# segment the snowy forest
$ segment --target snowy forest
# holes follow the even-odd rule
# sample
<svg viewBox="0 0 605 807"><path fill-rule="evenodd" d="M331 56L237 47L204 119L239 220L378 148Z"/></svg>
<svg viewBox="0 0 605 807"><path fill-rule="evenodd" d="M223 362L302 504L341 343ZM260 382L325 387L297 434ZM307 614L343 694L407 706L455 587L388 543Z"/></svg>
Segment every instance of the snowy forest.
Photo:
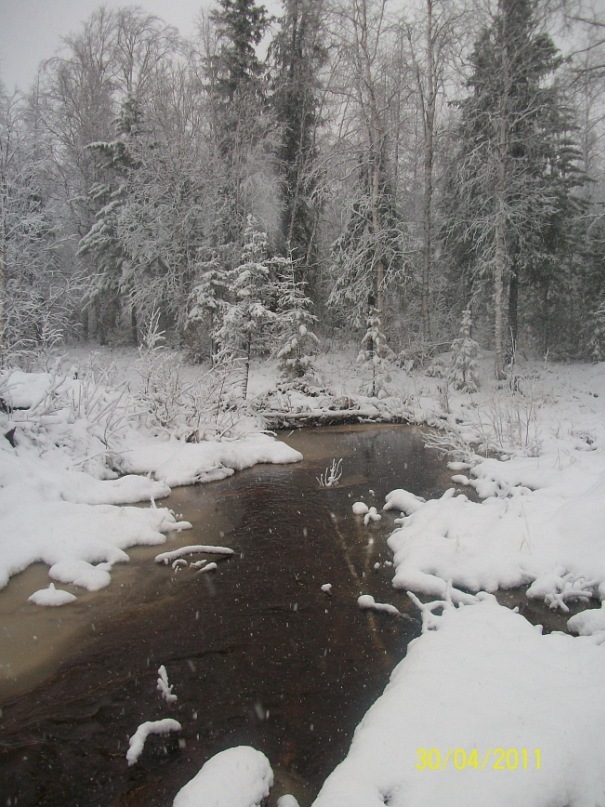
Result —
<svg viewBox="0 0 605 807"><path fill-rule="evenodd" d="M278 356L286 379L304 379L323 340L344 337L358 341L360 360L373 366L372 394L378 394L387 365L421 366L457 339L493 351L496 378L503 378L516 355L599 361L605 356L605 243L603 159L603 20L578 5L541 0L427 0L415 6L382 0L283 0L281 14L274 18L256 0L217 0L190 40L137 6L111 11L101 7L62 44L59 55L41 64L35 83L25 92L0 91L0 334L3 365L18 352L79 340L106 345L139 344L154 330L196 362L250 361L250 356Z"/></svg>

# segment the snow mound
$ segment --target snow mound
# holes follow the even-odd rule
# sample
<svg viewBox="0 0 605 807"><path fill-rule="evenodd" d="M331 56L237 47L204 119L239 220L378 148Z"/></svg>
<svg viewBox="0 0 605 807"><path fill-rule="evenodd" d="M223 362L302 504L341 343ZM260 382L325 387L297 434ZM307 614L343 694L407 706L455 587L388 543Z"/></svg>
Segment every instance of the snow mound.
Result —
<svg viewBox="0 0 605 807"><path fill-rule="evenodd" d="M27 600L37 605L44 606L60 606L77 600L76 596L71 593L64 590L56 589L53 583L50 583L49 587L45 589L41 589L33 593Z"/></svg>
<svg viewBox="0 0 605 807"><path fill-rule="evenodd" d="M197 775L177 793L172 807L259 807L268 794L273 783L273 774L269 761L263 753L246 746L238 746L219 753L206 762Z"/></svg>
<svg viewBox="0 0 605 807"><path fill-rule="evenodd" d="M386 500L383 509L388 510L395 509L409 515L415 512L425 503L425 499L403 489L398 489L390 492L386 495Z"/></svg>
<svg viewBox="0 0 605 807"><path fill-rule="evenodd" d="M446 805L470 807L492 807L602 804L605 790L605 733L600 729L605 719L605 689L602 684L605 659L605 645L597 645L592 637L573 637L558 633L544 636L521 616L497 604L492 596L483 594L474 604L458 608L442 602L443 614L435 619L433 627L409 645L407 657L395 668L386 690L357 727L347 758L328 776L313 807L442 807ZM426 763L430 751L431 767Z"/></svg>
<svg viewBox="0 0 605 807"><path fill-rule="evenodd" d="M101 563L94 565L83 560L77 559L70 559L56 562L49 570L49 576L53 579L65 584L71 584L85 588L90 591L96 591L107 586L111 581L110 571L112 567L110 563Z"/></svg>
<svg viewBox="0 0 605 807"><path fill-rule="evenodd" d="M356 515L364 515L368 513L369 509L368 505L363 502L359 501L360 502L355 502L352 506L352 512Z"/></svg>
<svg viewBox="0 0 605 807"><path fill-rule="evenodd" d="M568 620L567 625L569 630L582 636L590 636L596 634L603 634L603 639L605 639L605 607L602 603L601 609L592 609L586 610L573 616Z"/></svg>

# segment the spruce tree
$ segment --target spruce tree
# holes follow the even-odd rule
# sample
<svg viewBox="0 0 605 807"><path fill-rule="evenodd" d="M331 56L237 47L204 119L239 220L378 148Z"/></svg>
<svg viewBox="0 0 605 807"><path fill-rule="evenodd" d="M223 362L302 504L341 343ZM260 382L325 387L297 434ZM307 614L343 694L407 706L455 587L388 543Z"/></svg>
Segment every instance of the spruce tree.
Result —
<svg viewBox="0 0 605 807"><path fill-rule="evenodd" d="M281 236L285 252L293 258L298 279L304 279L312 293L317 269L317 234L321 200L316 133L321 120L319 111L321 85L320 72L328 57L322 30L323 0L285 0L279 30L271 45L271 59L275 72L271 101L279 128L278 154L281 177Z"/></svg>
<svg viewBox="0 0 605 807"><path fill-rule="evenodd" d="M576 165L578 155L568 134L571 122L553 77L562 62L551 38L538 30L532 0L500 0L496 17L478 40L472 59L473 72L469 82L472 94L462 102L459 140L446 208L450 251L465 278L467 295L491 292L497 377L503 377L507 353L516 351L520 291L526 292L539 283L556 283L555 268L566 258L574 239L573 221L576 202L572 192L580 181ZM540 310L533 308L534 322Z"/></svg>
<svg viewBox="0 0 605 807"><path fill-rule="evenodd" d="M453 341L451 348L451 363L449 377L456 389L470 393L476 392L478 388L477 358L478 354L478 345L472 337L472 319L471 310L469 306L464 310L458 338Z"/></svg>

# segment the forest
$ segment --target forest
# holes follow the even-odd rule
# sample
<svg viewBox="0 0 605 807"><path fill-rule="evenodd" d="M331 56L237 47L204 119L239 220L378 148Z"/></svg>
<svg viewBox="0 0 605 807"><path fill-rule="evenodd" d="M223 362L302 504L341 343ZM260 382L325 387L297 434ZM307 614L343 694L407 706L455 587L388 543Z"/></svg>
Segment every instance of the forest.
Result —
<svg viewBox="0 0 605 807"><path fill-rule="evenodd" d="M416 5L385 0L284 0L277 18L254 0L217 0L207 15L200 12L196 36L190 40L139 7L99 8L40 69L30 89L12 93L0 86L0 338L2 365L10 365L20 353L79 340L106 345L140 344L159 332L193 362L239 362L247 369L251 357L278 356L284 377L298 383L312 372L313 354L332 339L354 339L359 346L359 361L372 367L371 394L378 395L389 365L423 366L453 343L493 350L495 378L504 378L517 355L600 362L605 356L605 249L603 137L604 20L581 5L540 0L423 0Z"/></svg>

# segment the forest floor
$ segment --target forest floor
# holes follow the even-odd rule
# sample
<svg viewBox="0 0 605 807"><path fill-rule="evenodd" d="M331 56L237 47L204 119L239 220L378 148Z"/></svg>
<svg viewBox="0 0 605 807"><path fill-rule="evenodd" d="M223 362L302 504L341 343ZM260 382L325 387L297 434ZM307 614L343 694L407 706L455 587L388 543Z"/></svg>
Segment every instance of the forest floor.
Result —
<svg viewBox="0 0 605 807"><path fill-rule="evenodd" d="M169 350L77 349L46 358L44 366L2 371L0 379L0 587L33 562L49 566L50 586L32 593L34 603L50 605L72 602L79 589L97 590L109 584L113 565L126 560L130 545L163 543L168 532L189 527L156 503L174 486L217 480L258 462L295 463L301 455L266 432L267 427L350 420L407 422L438 426L430 440L434 448L449 452L452 488L439 499L424 502L403 489L387 494L384 508L399 510L402 517L388 542L393 554L395 587L410 592L422 614L423 632L394 671L389 685L358 727L348 756L327 780L315 802L316 807L429 807L433 805L605 805L605 688L605 417L605 365L524 362L517 367L514 383L494 381L491 356L480 358L478 392L458 393L437 370L395 368L380 401L358 392L368 385L351 349L335 349L317 358L317 378L303 390L278 384L276 362L266 361L253 365L246 402L240 402L230 376L189 365ZM182 807L234 788L257 794L247 807L260 803L271 779L267 766L253 750L222 759L192 783L177 804ZM586 608L568 620L569 633L545 633L494 599L495 590L517 588L563 613L579 601ZM228 774L233 767L248 770L254 786ZM238 795L231 790L222 800L236 807ZM128 506L150 500L149 508Z"/></svg>

